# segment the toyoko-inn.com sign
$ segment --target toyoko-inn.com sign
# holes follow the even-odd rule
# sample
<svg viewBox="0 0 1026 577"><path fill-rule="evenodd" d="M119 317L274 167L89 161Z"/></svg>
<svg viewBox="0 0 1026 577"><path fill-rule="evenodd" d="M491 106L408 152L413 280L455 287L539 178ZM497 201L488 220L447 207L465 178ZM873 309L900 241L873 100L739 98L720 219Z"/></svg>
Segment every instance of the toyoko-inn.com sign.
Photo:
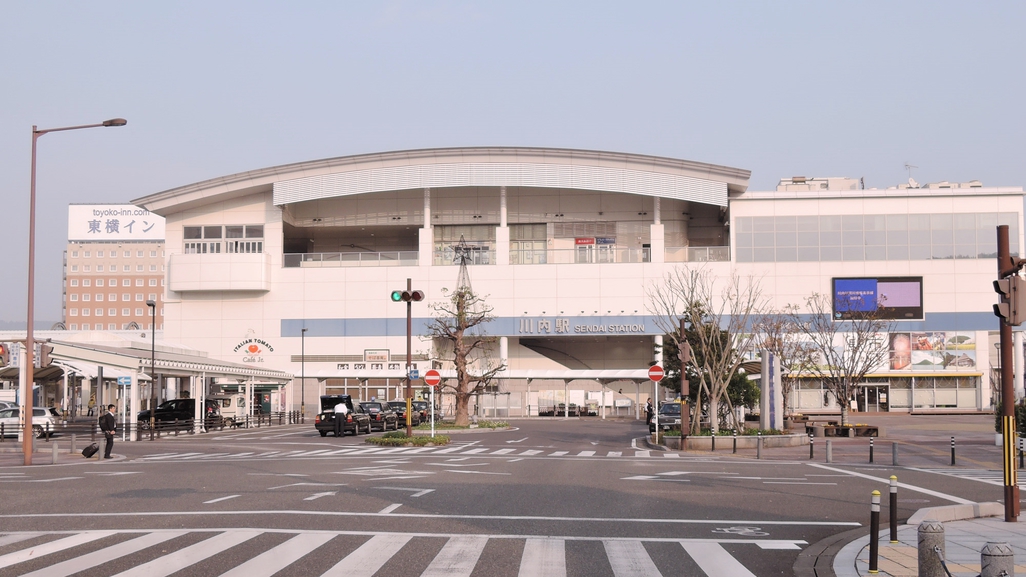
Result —
<svg viewBox="0 0 1026 577"><path fill-rule="evenodd" d="M165 219L142 208L131 205L107 204L90 205L82 204L71 204L68 210L68 241L134 241L138 240L161 241L165 239Z"/></svg>

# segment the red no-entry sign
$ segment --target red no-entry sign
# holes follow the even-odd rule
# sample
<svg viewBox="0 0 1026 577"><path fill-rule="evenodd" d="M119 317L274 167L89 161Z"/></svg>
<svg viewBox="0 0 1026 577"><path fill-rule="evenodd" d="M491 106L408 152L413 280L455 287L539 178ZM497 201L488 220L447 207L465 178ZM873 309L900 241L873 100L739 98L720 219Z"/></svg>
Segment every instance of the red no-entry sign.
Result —
<svg viewBox="0 0 1026 577"><path fill-rule="evenodd" d="M664 371L662 367L658 365L654 365L648 370L648 375L651 381L658 382L664 377Z"/></svg>
<svg viewBox="0 0 1026 577"><path fill-rule="evenodd" d="M430 386L435 386L440 384L441 380L440 373L436 370L432 369L425 372L424 379L424 383Z"/></svg>

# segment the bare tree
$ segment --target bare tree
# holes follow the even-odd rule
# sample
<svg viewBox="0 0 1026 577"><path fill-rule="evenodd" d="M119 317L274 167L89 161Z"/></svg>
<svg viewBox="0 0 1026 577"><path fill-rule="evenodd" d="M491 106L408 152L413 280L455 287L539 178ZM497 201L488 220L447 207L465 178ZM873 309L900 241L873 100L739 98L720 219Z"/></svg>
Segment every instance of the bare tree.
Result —
<svg viewBox="0 0 1026 577"><path fill-rule="evenodd" d="M887 334L893 330L893 322L882 317L878 302L865 308L848 297L835 303L826 295L816 293L805 299L805 314L797 307L792 307L788 313L791 322L799 329L812 345L819 358L808 366L808 372L818 378L833 395L840 406L842 426L848 424L849 401L852 397L858 384L872 371L880 369L885 363L888 352Z"/></svg>
<svg viewBox="0 0 1026 577"><path fill-rule="evenodd" d="M698 384L708 395L711 430L715 433L719 431L719 404L721 400L731 405L726 393L728 385L742 362L755 337L752 326L766 306L759 282L752 277L740 277L733 270L729 276L716 278L708 269L680 267L667 274L663 283L649 292L649 311L653 313L657 326L680 346L680 321L684 321L688 328L686 337L695 352L691 360L699 380ZM696 428L701 416L701 403L696 403L693 419Z"/></svg>
<svg viewBox="0 0 1026 577"><path fill-rule="evenodd" d="M484 331L484 326L493 320L492 308L472 290L466 264L468 253L463 239L455 248L456 256L460 263L460 270L456 290L442 289L448 295L446 300L431 304L436 317L428 324L428 331L434 340L443 342L444 346L436 347L435 358L452 362L456 371L456 384L444 387L453 390L456 399L455 422L457 426L469 425L469 404L472 397L484 391L497 374L505 369L505 365L496 362L489 356L490 345L495 341L494 337L488 337Z"/></svg>
<svg viewBox="0 0 1026 577"><path fill-rule="evenodd" d="M781 371L781 385L785 415L790 414L792 405L788 402L795 387L799 383L801 375L810 373L819 356L817 349L806 336L800 324L796 322L797 305L789 304L782 310L775 310L762 317L754 328L758 335L754 346L762 350L768 350L779 359Z"/></svg>

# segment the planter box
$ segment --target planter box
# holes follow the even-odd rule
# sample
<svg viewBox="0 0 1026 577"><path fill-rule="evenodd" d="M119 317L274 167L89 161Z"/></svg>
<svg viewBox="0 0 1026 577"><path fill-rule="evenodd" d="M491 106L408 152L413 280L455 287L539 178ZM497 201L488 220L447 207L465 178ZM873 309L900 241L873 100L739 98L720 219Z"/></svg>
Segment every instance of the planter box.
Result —
<svg viewBox="0 0 1026 577"><path fill-rule="evenodd" d="M764 448L785 447L792 447L806 445L810 442L808 436L803 434L791 434L787 435L768 435L762 436ZM712 436L688 436L685 441L685 448L689 450L698 450L711 451ZM737 440L738 448L753 449L757 448L758 436L738 436ZM717 436L716 451L724 450L731 451L733 447L733 436Z"/></svg>

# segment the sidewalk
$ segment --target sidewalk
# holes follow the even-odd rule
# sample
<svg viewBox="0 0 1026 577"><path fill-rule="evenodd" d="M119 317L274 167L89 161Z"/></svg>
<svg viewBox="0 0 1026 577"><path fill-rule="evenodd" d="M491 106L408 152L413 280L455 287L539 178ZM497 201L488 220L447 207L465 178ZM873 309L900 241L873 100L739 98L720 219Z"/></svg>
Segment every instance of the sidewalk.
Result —
<svg viewBox="0 0 1026 577"><path fill-rule="evenodd" d="M945 522L945 562L953 577L977 577L981 571L981 551L986 542L1007 542L1013 549L1016 561L1015 574L1026 574L1026 523L1007 523L1001 516ZM874 576L885 577L916 577L918 573L918 525L902 525L898 531L899 544L890 544L889 530L881 531L879 545L879 572ZM847 543L834 558L833 569L837 577L869 577L869 535Z"/></svg>

